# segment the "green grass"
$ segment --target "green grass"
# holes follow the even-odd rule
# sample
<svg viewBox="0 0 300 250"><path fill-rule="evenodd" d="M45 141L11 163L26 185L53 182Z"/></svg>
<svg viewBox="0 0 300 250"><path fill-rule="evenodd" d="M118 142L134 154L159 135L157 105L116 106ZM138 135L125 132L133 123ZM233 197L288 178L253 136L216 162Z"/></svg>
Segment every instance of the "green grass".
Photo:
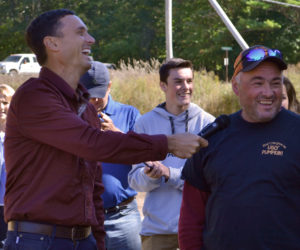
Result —
<svg viewBox="0 0 300 250"><path fill-rule="evenodd" d="M159 65L158 61L153 60L149 62L134 61L132 66L128 66L122 61L120 65L120 69L111 71L112 85L111 94L116 101L132 105L138 108L142 115L152 109L158 104L164 101L164 95L159 86L159 77L158 73ZM197 104L210 113L216 116L223 114L227 114L232 113L240 109L238 101L231 88L231 84L222 82L214 73L202 70L194 72L194 85L193 102ZM289 69L284 73L293 83L298 95L297 95L300 100L300 63L297 65L289 65ZM0 75L0 83L5 83L11 85L15 90L19 86L31 76L27 75L19 75L12 77L4 75Z"/></svg>

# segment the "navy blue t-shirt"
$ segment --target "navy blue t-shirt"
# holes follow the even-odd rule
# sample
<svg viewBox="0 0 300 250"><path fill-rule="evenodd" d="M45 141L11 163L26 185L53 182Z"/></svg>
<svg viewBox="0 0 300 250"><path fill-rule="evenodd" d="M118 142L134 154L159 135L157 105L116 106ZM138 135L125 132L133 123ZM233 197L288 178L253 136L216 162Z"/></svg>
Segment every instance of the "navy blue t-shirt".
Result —
<svg viewBox="0 0 300 250"><path fill-rule="evenodd" d="M205 228L203 233L204 249L213 250L287 250L300 249L300 146L300 116L282 109L277 116L270 122L264 123L249 123L242 119L240 111L230 116L230 123L229 127L217 133L209 138L209 146L202 149L189 160L187 161L182 174L184 179L199 189L211 193L206 206Z"/></svg>

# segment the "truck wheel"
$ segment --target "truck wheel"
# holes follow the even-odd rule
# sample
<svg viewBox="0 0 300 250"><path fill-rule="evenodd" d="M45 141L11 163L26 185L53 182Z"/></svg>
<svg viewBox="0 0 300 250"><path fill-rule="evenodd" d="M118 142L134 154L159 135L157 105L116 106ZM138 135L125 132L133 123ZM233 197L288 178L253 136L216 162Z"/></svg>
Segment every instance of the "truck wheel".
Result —
<svg viewBox="0 0 300 250"><path fill-rule="evenodd" d="M10 70L9 73L10 76L14 76L18 74L19 73L15 70Z"/></svg>

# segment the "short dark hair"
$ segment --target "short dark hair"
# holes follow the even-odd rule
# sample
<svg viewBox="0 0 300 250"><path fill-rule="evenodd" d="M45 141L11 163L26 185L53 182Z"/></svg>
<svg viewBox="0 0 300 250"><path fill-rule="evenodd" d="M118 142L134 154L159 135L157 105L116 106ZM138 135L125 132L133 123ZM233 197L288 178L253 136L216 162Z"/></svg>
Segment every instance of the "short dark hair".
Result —
<svg viewBox="0 0 300 250"><path fill-rule="evenodd" d="M167 83L167 79L169 75L169 71L172 69L179 68L191 68L193 71L193 65L191 61L180 58L172 58L163 63L159 70L160 77L160 81L163 82Z"/></svg>
<svg viewBox="0 0 300 250"><path fill-rule="evenodd" d="M53 36L58 35L58 30L61 24L60 19L67 15L76 15L73 11L65 9L58 9L45 12L40 15L31 22L27 28L25 37L28 45L35 54L40 65L43 65L47 59L47 55L43 41L44 37L49 36Z"/></svg>

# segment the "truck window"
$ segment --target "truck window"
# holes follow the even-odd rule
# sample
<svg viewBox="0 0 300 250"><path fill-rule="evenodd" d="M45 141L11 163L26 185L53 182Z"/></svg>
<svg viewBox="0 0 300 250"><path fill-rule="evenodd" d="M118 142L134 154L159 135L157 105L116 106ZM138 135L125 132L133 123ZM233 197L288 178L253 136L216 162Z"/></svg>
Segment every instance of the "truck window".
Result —
<svg viewBox="0 0 300 250"><path fill-rule="evenodd" d="M29 59L30 58L26 57L22 60L22 64L24 64L29 63Z"/></svg>
<svg viewBox="0 0 300 250"><path fill-rule="evenodd" d="M20 60L21 56L9 56L3 60L5 61L3 62L18 62Z"/></svg>

